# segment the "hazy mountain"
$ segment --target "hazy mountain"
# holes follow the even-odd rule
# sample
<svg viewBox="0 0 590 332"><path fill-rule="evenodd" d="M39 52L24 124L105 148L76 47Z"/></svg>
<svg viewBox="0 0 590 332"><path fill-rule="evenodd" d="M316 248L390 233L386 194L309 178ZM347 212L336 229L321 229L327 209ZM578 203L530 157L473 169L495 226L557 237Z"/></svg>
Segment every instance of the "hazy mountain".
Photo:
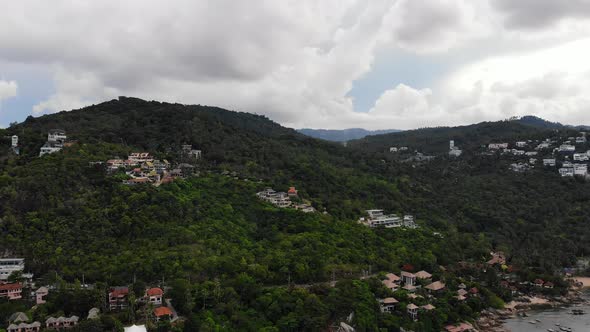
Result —
<svg viewBox="0 0 590 332"><path fill-rule="evenodd" d="M323 129L310 129L306 128L304 129L299 129L298 131L303 134L311 137L318 138L330 141L343 142L350 140L363 138L367 136L374 135L384 134L401 131L396 129L378 130L368 130L360 128L352 128L339 130Z"/></svg>

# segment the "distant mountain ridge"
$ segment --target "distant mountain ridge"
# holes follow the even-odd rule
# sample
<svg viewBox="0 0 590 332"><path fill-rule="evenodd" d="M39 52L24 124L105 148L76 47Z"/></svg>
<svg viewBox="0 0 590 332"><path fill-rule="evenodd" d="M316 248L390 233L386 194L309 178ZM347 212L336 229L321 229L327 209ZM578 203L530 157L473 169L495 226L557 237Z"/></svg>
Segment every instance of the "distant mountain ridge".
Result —
<svg viewBox="0 0 590 332"><path fill-rule="evenodd" d="M401 130L394 129L378 130L368 130L360 128L353 128L337 130L325 129L313 129L306 128L302 129L298 129L297 131L305 135L312 137L330 141L341 142L349 141L350 140L363 138L367 136L373 135L390 134L388 133L400 132Z"/></svg>
<svg viewBox="0 0 590 332"><path fill-rule="evenodd" d="M564 125L558 122L552 122L533 115L526 115L528 116L523 116L515 120L517 122L525 125L529 125L541 128L551 129L555 129L572 128L582 130L586 130L590 129L590 126L582 125Z"/></svg>

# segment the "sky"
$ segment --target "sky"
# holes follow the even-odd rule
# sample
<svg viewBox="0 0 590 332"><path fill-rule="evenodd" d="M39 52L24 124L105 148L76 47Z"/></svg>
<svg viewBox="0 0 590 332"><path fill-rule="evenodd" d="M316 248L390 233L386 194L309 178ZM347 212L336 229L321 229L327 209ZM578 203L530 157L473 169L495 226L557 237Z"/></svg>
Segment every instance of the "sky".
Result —
<svg viewBox="0 0 590 332"><path fill-rule="evenodd" d="M175 0L165 1L143 0L51 0L0 0L0 127L35 116L84 107L125 95L151 100L218 106L232 110L262 114L283 125L295 128L324 128L407 129L502 120L514 116L532 115L568 124L590 124L590 58L590 0L321 0L269 0L235 1Z"/></svg>

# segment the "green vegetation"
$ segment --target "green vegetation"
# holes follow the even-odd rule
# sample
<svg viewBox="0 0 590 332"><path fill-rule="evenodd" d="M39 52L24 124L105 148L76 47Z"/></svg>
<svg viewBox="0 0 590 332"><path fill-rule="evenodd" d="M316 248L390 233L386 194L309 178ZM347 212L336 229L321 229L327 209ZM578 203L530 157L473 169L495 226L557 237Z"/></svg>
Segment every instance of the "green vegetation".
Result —
<svg viewBox="0 0 590 332"><path fill-rule="evenodd" d="M438 328L447 323L474 319L484 307L498 307L511 298L499 285L498 277L450 269L444 273L438 266L452 267L460 261L479 263L489 260L489 250L503 250L512 264L519 266L522 279L539 277L556 282L556 294L565 288L552 273L590 251L587 241L590 195L588 182L563 180L556 175L540 171L522 176L505 171L504 162L494 156L484 158L471 154L460 160L439 159L435 162L419 166L400 163L370 141L379 138L383 147L394 144L379 135L352 144L352 148L312 139L280 126L263 117L202 106L185 106L123 98L83 109L35 118L1 131L0 136L19 134L22 156L11 156L5 143L0 149L0 251L25 257L29 269L45 283L66 282L34 315L74 314L85 317L90 307L104 308L106 285L134 285L139 296L144 285L166 283L174 306L187 320L174 328L189 331L317 331L339 323L354 312L352 323L358 331L395 330L402 325L422 332ZM157 187L149 185L125 186L96 162L145 150L162 159L178 162L180 146L186 142L204 151L199 167L201 175ZM438 308L415 323L403 315L408 294L388 292L376 276L358 281L364 270L396 272L406 263L432 272L451 286L432 303ZM281 190L293 186L322 213L307 214L288 209L278 209L256 198L255 193L268 186ZM370 229L355 222L365 209L383 208L390 212L413 214L422 227L418 229ZM544 136L545 130L520 124L504 123L467 131L465 137L487 135ZM62 128L76 144L56 154L36 157L49 129ZM142 313L131 311L84 323L85 331L116 330ZM455 306L453 298L457 283L473 276L482 296ZM380 314L377 299L394 295L401 303L399 315ZM428 144L431 130L407 135L404 145ZM24 303L0 303L0 320L16 310L25 310ZM97 286L92 292L71 286L82 279ZM236 177L221 175L224 171L236 172ZM334 288L327 283L338 279ZM162 325L158 330L174 329Z"/></svg>

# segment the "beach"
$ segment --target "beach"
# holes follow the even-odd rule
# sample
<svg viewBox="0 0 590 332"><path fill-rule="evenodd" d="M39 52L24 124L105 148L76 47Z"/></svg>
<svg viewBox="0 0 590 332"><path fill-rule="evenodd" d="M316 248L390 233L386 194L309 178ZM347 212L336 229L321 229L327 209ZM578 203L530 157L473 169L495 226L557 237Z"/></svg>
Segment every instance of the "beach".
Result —
<svg viewBox="0 0 590 332"><path fill-rule="evenodd" d="M575 283L579 283L582 284L582 288L590 288L590 277L574 277L573 279Z"/></svg>

